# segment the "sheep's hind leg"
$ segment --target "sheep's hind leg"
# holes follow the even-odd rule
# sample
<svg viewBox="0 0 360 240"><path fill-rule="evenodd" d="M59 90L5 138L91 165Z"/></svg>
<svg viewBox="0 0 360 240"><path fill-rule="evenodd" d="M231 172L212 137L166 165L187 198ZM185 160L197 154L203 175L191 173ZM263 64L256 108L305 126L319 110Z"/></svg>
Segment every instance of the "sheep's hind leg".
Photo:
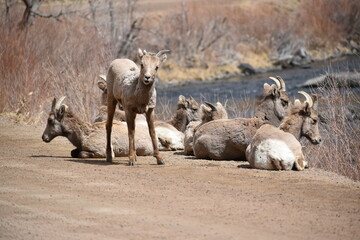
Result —
<svg viewBox="0 0 360 240"><path fill-rule="evenodd" d="M84 151L80 151L79 154L79 158L93 158L97 156L92 152Z"/></svg>
<svg viewBox="0 0 360 240"><path fill-rule="evenodd" d="M159 165L161 165L165 164L159 152L157 138L154 125L153 108L150 108L146 113L146 118L149 130L149 133L151 137L154 152L154 156L157 160L157 164Z"/></svg>
<svg viewBox="0 0 360 240"><path fill-rule="evenodd" d="M135 139L135 123L136 113L126 111L126 118L128 130L129 146L129 165L132 166L135 164L136 158Z"/></svg>
<svg viewBox="0 0 360 240"><path fill-rule="evenodd" d="M282 167L281 161L278 160L280 159L277 159L271 156L269 156L269 158L275 170L280 170L284 169Z"/></svg>

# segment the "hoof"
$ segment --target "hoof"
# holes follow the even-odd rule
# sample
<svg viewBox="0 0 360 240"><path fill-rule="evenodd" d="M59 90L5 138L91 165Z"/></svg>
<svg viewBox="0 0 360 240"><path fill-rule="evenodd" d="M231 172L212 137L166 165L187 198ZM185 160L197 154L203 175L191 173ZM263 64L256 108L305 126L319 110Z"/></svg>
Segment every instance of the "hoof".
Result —
<svg viewBox="0 0 360 240"><path fill-rule="evenodd" d="M112 157L108 157L106 160L106 162L111 163L112 163Z"/></svg>
<svg viewBox="0 0 360 240"><path fill-rule="evenodd" d="M129 161L128 165L130 166L134 166L134 162Z"/></svg>
<svg viewBox="0 0 360 240"><path fill-rule="evenodd" d="M162 160L158 160L157 163L159 165L165 165L165 162Z"/></svg>
<svg viewBox="0 0 360 240"><path fill-rule="evenodd" d="M75 149L71 151L71 157L76 158L80 157L79 156L80 150L79 149Z"/></svg>

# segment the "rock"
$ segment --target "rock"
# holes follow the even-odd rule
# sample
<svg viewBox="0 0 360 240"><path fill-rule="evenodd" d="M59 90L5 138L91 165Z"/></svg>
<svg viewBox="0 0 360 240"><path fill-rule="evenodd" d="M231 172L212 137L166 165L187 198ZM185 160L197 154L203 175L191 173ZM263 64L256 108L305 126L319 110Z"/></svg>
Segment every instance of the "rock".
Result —
<svg viewBox="0 0 360 240"><path fill-rule="evenodd" d="M283 68L290 68L296 66L305 68L309 68L311 65L312 59L311 55L305 48L301 47L293 52L280 54L280 56L275 60L274 65L278 65L282 67Z"/></svg>
<svg viewBox="0 0 360 240"><path fill-rule="evenodd" d="M303 83L303 84L299 85L299 87L321 87L330 88L335 87L339 88L348 87L352 88L355 87L360 87L360 73L352 72L340 72L342 73L331 74L318 77L310 79Z"/></svg>
<svg viewBox="0 0 360 240"><path fill-rule="evenodd" d="M238 67L241 71L243 74L247 76L256 74L257 72L254 67L247 63L242 63L238 65Z"/></svg>

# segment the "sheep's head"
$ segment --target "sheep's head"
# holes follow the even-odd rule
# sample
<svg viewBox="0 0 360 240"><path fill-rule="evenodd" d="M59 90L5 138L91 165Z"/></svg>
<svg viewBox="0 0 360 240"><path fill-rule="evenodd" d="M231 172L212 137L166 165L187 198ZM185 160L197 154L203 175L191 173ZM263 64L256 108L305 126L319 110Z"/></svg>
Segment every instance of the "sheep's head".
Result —
<svg viewBox="0 0 360 240"><path fill-rule="evenodd" d="M228 119L227 111L226 110L223 105L219 102L218 101L215 107L213 104L206 102L204 103L206 104L202 104L200 108L201 108L201 111L200 111L202 123L204 123L215 120L220 119Z"/></svg>
<svg viewBox="0 0 360 240"><path fill-rule="evenodd" d="M274 124L278 124L281 120L289 114L291 109L290 102L289 98L286 92L286 86L284 81L280 76L275 77L271 77L269 78L275 82L275 84L270 85L265 82L264 87L263 94L262 94L258 103L258 110L266 114L270 114L268 116L270 121ZM276 119L271 119L271 114L275 115Z"/></svg>
<svg viewBox="0 0 360 240"><path fill-rule="evenodd" d="M141 66L140 74L141 78L140 80L146 85L152 85L155 80L156 74L158 69L162 63L166 61L167 57L166 53L168 53L171 51L167 50L162 50L157 53L158 54L150 53L149 53L144 50L138 49L138 54L140 61L140 68Z"/></svg>
<svg viewBox="0 0 360 240"><path fill-rule="evenodd" d="M186 98L182 95L180 95L179 98L177 105L177 110L183 111L186 112L187 119L187 123L198 120L198 115L199 105L193 97L187 98Z"/></svg>
<svg viewBox="0 0 360 240"><path fill-rule="evenodd" d="M42 136L43 141L48 143L49 142L53 139L58 136L62 136L63 134L62 125L61 127L61 122L64 116L67 109L67 107L63 102L65 98L65 95L58 100L57 101L55 97L53 100L51 110L49 114L49 115L46 127Z"/></svg>
<svg viewBox="0 0 360 240"><path fill-rule="evenodd" d="M298 92L306 97L306 101L302 104L298 99L296 100L295 101L294 105L300 109L299 112L300 116L303 118L303 122L301 131L301 135L306 137L307 138L314 144L319 144L321 141L321 136L319 130L318 124L319 120L317 109L317 96L315 95L310 96L310 95L303 91Z"/></svg>
<svg viewBox="0 0 360 240"><path fill-rule="evenodd" d="M107 105L107 87L106 76L101 74L100 76L99 74L100 79L97 83L99 88L102 92L101 99L101 105Z"/></svg>

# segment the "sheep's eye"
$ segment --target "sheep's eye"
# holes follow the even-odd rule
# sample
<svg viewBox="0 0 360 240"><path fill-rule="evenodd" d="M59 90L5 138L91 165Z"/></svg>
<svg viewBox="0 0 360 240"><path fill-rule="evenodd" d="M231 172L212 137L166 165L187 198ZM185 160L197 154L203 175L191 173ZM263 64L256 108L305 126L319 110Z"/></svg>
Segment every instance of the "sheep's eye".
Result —
<svg viewBox="0 0 360 240"><path fill-rule="evenodd" d="M284 107L287 106L288 106L288 102L284 100L281 100L281 102Z"/></svg>
<svg viewBox="0 0 360 240"><path fill-rule="evenodd" d="M159 67L157 65L155 68L156 72L157 71Z"/></svg>
<svg viewBox="0 0 360 240"><path fill-rule="evenodd" d="M141 68L144 68L144 66L142 62L141 64Z"/></svg>
<svg viewBox="0 0 360 240"><path fill-rule="evenodd" d="M317 120L313 119L312 120L312 124L316 124L317 122Z"/></svg>

